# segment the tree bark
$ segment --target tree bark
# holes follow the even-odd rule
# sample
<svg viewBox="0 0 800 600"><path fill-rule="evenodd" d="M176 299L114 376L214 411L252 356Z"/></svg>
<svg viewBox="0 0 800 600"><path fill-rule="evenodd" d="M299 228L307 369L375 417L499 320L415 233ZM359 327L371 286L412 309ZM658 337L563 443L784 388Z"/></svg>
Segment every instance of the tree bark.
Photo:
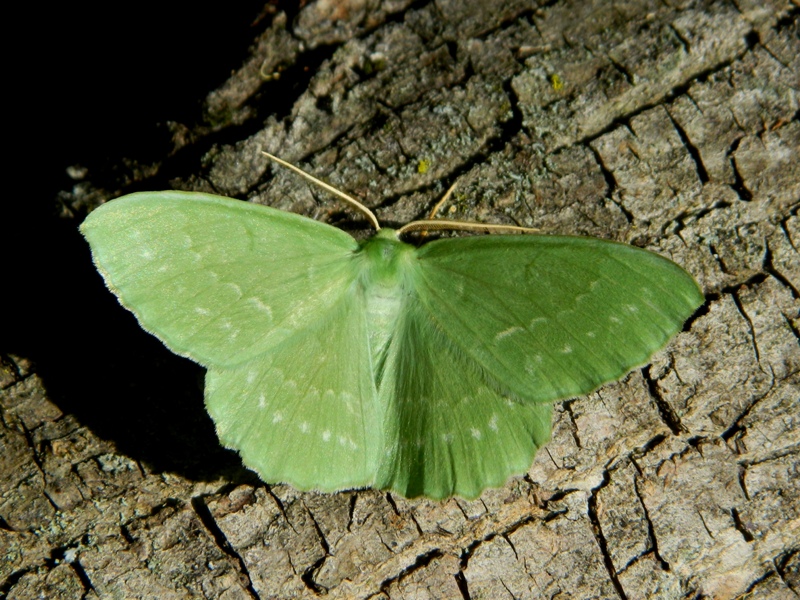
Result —
<svg viewBox="0 0 800 600"><path fill-rule="evenodd" d="M61 218L75 228L87 211L122 192L170 187L236 196L326 220L365 236L367 224L259 154L262 148L363 199L390 227L423 217L448 187L458 181L448 218L536 227L547 233L592 235L648 248L676 261L696 277L708 301L651 364L592 394L555 403L552 440L539 452L528 474L470 501L407 500L385 492L302 493L284 485L265 485L218 444L202 405L201 369L174 356L137 327L92 275L87 251L75 252L75 279L86 288L86 334L96 347L68 382L11 350L0 355L0 594L12 598L452 598L786 598L800 596L800 222L799 5L785 1L663 2L503 1L319 0L290 15L274 13L253 41L250 57L205 99L202 121L170 124L171 142L157 161L120 160L114 168L82 179L60 196Z"/></svg>

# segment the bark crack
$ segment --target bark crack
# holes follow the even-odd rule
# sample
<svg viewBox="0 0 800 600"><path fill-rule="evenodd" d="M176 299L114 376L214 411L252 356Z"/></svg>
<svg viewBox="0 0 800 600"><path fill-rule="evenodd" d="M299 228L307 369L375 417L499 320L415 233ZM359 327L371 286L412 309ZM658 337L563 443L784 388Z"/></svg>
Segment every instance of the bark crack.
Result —
<svg viewBox="0 0 800 600"><path fill-rule="evenodd" d="M614 193L619 187L618 183L612 171L606 166L600 153L596 148L589 143L582 144L588 148L593 155L599 167L607 188L605 196L608 200L618 207L621 212L626 219L628 224L634 223L634 215L619 201L614 198Z"/></svg>
<svg viewBox="0 0 800 600"><path fill-rule="evenodd" d="M6 520L1 516L0 517L0 530L13 533L14 532L16 532L16 530L10 526Z"/></svg>
<svg viewBox="0 0 800 600"><path fill-rule="evenodd" d="M597 509L597 496L599 491L610 484L610 475L609 471L606 467L603 472L603 478L601 482L597 487L593 488L587 502L589 520L591 522L593 533L602 555L604 564L610 580L619 597L623 600L627 600L627 596L615 570L609 548L600 524Z"/></svg>
<svg viewBox="0 0 800 600"><path fill-rule="evenodd" d="M91 592L96 591L88 575L78 559L73 560L69 563L73 571L76 575L81 583L84 592L81 597L83 599L87 598Z"/></svg>
<svg viewBox="0 0 800 600"><path fill-rule="evenodd" d="M795 575L790 579L786 577L787 565L798 555L798 549L794 548L779 556L773 561L776 568L776 572L786 586L793 591L796 596L800 596L800 590L794 586L798 583Z"/></svg>
<svg viewBox="0 0 800 600"><path fill-rule="evenodd" d="M570 422L570 432L573 439L578 449L582 448L581 441L578 432L578 426L572 409L572 405L575 400L564 401L563 405L566 411L569 416Z"/></svg>
<svg viewBox="0 0 800 600"><path fill-rule="evenodd" d="M355 508L357 503L358 495L354 493L350 496L348 511L348 521L346 527L346 532L351 532L354 518Z"/></svg>
<svg viewBox="0 0 800 600"><path fill-rule="evenodd" d="M738 470L737 478L740 487L746 500L750 502L751 498L749 492L746 485L746 475L747 467L740 464Z"/></svg>
<svg viewBox="0 0 800 600"><path fill-rule="evenodd" d="M746 186L743 178L738 166L735 155L737 149L743 137L738 137L731 145L726 153L729 158L734 180L730 187L737 195L742 202L751 202L753 197L751 192Z"/></svg>
<svg viewBox="0 0 800 600"><path fill-rule="evenodd" d="M668 28L677 39L680 43L684 51L687 55L691 53L691 42L683 36L675 26L672 23L668 24Z"/></svg>
<svg viewBox="0 0 800 600"><path fill-rule="evenodd" d="M470 600L471 598L469 593L468 584L465 576L463 571L458 571L454 576L457 585L463 599L464 600Z"/></svg>
<svg viewBox="0 0 800 600"><path fill-rule="evenodd" d="M637 497L642 508L645 519L647 523L647 528L650 548L659 565L663 571L670 572L671 568L669 562L660 554L658 543L658 539L655 532L655 528L648 508L641 493L639 486L639 476L634 477L634 490Z"/></svg>
<svg viewBox="0 0 800 600"><path fill-rule="evenodd" d="M515 546L511 540L510 539L507 533L502 533L501 537L509 546L512 550L515 556L515 560L519 560L519 556Z"/></svg>
<svg viewBox="0 0 800 600"><path fill-rule="evenodd" d="M191 499L190 503L195 513L200 521L212 538L219 549L225 554L233 559L238 565L240 572L244 576L246 583L245 588L251 598L258 600L260 598L253 586L252 580L244 558L235 550L214 518L205 501L205 497L201 495Z"/></svg>
<svg viewBox="0 0 800 600"><path fill-rule="evenodd" d="M456 497L455 499L454 497L453 501L463 516L465 521L469 521L470 519L468 515L461 504Z"/></svg>
<svg viewBox="0 0 800 600"><path fill-rule="evenodd" d="M740 299L738 290L732 290L731 295L732 299L738 311L747 324L748 329L755 360L760 366L761 362L761 357L756 338L755 328L753 323L746 311Z"/></svg>
<svg viewBox="0 0 800 600"><path fill-rule="evenodd" d="M36 567L32 566L28 566L13 572L0 584L0 597L6 598L7 594L11 591L15 584L25 575L33 571Z"/></svg>
<svg viewBox="0 0 800 600"><path fill-rule="evenodd" d="M313 525L320 544L324 552L324 555L307 568L301 576L301 579L310 590L317 594L322 594L327 593L328 589L316 582L314 578L331 553L329 544L313 513L304 502L302 503L305 508ZM381 541L386 545L381 537Z"/></svg>
<svg viewBox="0 0 800 600"><path fill-rule="evenodd" d="M737 433L746 429L746 428L741 425L741 421L748 415L757 404L771 393L774 388L776 381L772 370L770 367L770 372L771 378L770 383L766 391L757 397L752 399L744 408L728 428L720 434L720 437L727 442Z"/></svg>
<svg viewBox="0 0 800 600"><path fill-rule="evenodd" d="M704 164L699 150L691 141L687 133L668 110L667 115L681 140L689 155L692 159L695 165L695 169L699 180L701 184L705 184L709 182L710 178Z"/></svg>
<svg viewBox="0 0 800 600"><path fill-rule="evenodd" d="M796 454L800 454L800 443L797 443L772 452L771 452L764 456L762 456L755 460L744 460L740 461L740 464L746 467L762 464L769 461L778 460L783 457Z"/></svg>
<svg viewBox="0 0 800 600"><path fill-rule="evenodd" d="M417 556L414 562L402 569L399 573L383 580L378 588L388 597L390 596L388 591L391 585L399 582L416 571L429 565L435 559L443 556L443 552L437 549L433 549Z"/></svg>
<svg viewBox="0 0 800 600"><path fill-rule="evenodd" d="M689 432L682 423L680 417L674 409L662 395L657 384L657 380L651 376L651 364L642 369L642 373L648 387L649 392L655 403L661 419L675 436Z"/></svg>
<svg viewBox="0 0 800 600"><path fill-rule="evenodd" d="M277 507L281 513L284 519L294 533L298 533L293 524L289 518L284 505L280 499L274 492L269 485L265 485L265 490L270 496L275 503Z"/></svg>
<svg viewBox="0 0 800 600"><path fill-rule="evenodd" d="M768 240L765 240L765 253L762 265L763 270L774 278L786 288L789 290L793 298L796 299L800 298L800 291L781 273L774 267L772 252Z"/></svg>
<svg viewBox="0 0 800 600"><path fill-rule="evenodd" d="M742 521L738 511L734 506L730 511L730 513L734 523L734 527L740 532L744 540L749 543L753 541L754 537L752 533L748 530Z"/></svg>

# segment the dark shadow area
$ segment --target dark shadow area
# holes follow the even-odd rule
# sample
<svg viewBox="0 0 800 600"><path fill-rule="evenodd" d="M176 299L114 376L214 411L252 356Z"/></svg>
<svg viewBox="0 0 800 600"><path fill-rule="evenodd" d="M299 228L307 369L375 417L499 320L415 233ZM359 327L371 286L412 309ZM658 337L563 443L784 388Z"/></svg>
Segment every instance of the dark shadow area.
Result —
<svg viewBox="0 0 800 600"><path fill-rule="evenodd" d="M203 368L170 353L158 340L141 330L135 320L105 288L91 261L89 249L76 229L82 217L60 214L57 193L74 185L65 170L73 164L89 168L88 180L132 157L141 163L157 159L167 140L163 123L171 120L192 125L200 118L203 97L221 84L244 59L253 37L271 23L263 2L232 3L224 13L204 12L204 8L152 3L100 7L57 5L25 17L40 28L32 44L41 61L19 60L13 66L14 91L20 92L19 139L9 142L17 169L5 172L14 187L0 210L0 353L11 353L34 360L34 371L43 379L49 399L105 440L114 441L119 452L146 463L153 471L173 471L189 478L210 479L229 471L236 479L251 480L235 453L222 449L203 405Z"/></svg>

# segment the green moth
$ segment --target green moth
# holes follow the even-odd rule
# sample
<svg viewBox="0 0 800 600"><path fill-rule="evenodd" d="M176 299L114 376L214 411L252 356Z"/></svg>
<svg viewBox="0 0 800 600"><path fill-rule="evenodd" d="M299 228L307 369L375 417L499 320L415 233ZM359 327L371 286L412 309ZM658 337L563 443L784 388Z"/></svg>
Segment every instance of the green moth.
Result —
<svg viewBox="0 0 800 600"><path fill-rule="evenodd" d="M535 452L550 438L552 401L588 393L645 363L705 300L694 279L673 262L645 250L595 238L539 235L494 235L439 239L417 247L399 239L411 229L434 229L444 221L423 221L399 230L381 229L363 243L329 225L265 206L202 193L165 191L132 194L106 204L89 215L80 227L108 287L148 330L174 352L206 366L205 402L223 444L239 451L245 464L268 482L286 482L302 490L332 491L365 487L391 490L407 497L473 497L529 469Z"/></svg>

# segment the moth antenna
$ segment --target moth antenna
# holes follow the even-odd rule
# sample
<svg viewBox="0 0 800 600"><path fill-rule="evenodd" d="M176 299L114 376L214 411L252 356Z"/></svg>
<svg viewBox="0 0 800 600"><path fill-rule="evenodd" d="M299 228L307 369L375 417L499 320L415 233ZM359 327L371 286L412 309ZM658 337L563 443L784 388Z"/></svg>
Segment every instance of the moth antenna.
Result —
<svg viewBox="0 0 800 600"><path fill-rule="evenodd" d="M431 211L428 217L429 220L433 220L441 207L449 198L452 194L458 184L458 180L449 187L443 196L436 204Z"/></svg>
<svg viewBox="0 0 800 600"><path fill-rule="evenodd" d="M488 233L494 232L499 233L517 232L520 233L534 233L540 231L537 229L511 225L493 224L488 224L442 219L428 219L410 222L397 230L398 236L411 232L417 231L442 230L451 230L472 231Z"/></svg>
<svg viewBox="0 0 800 600"><path fill-rule="evenodd" d="M436 204L429 213L428 220L434 220L436 215L441 207L449 198L453 192L458 182L456 181L450 186L440 200ZM420 231L420 237L427 237L428 231L424 229Z"/></svg>
<svg viewBox="0 0 800 600"><path fill-rule="evenodd" d="M445 204L454 191L458 183L456 180L447 190L443 196L431 210L427 219L410 222L397 230L398 236L411 232L419 231L424 238L429 230L450 230L473 231L488 233L496 232L503 233L513 232L528 233L538 232L538 229L517 226L496 224L484 224L435 218L441 206Z"/></svg>
<svg viewBox="0 0 800 600"><path fill-rule="evenodd" d="M367 217L376 231L380 231L381 227L374 213L367 207L359 201L330 185L295 166L267 152L262 150L262 154L271 160L295 172L323 189L345 201L349 205L361 212Z"/></svg>

